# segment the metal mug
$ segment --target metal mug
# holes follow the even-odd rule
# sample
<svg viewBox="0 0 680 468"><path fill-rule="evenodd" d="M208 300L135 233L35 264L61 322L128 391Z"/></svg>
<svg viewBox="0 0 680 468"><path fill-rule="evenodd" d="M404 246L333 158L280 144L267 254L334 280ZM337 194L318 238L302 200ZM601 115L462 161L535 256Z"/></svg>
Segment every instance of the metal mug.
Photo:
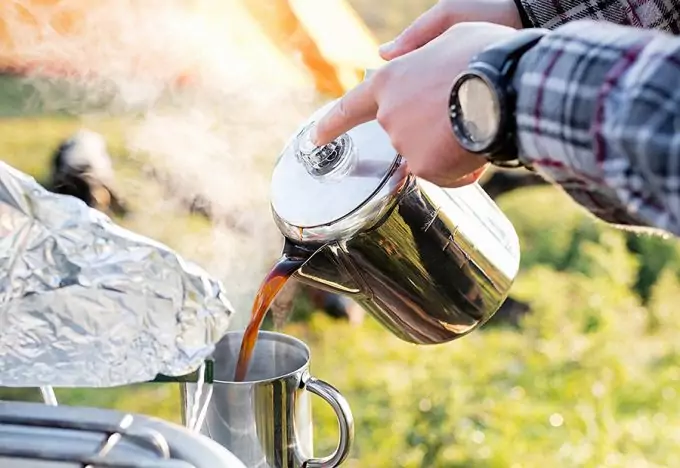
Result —
<svg viewBox="0 0 680 468"><path fill-rule="evenodd" d="M260 330L245 382L233 382L233 378L244 332L228 332L217 345L213 354L214 364L214 378L211 398L207 403L205 417L199 432L224 446L250 468L327 468L339 466L348 456L354 436L353 416L346 400L332 385L311 376L309 372L310 350L303 342L291 336ZM313 429L310 393L319 396L329 403L337 415L339 426L339 442L335 452L324 458L313 458ZM182 388L182 413L185 418L195 404L196 383L183 383Z"/></svg>

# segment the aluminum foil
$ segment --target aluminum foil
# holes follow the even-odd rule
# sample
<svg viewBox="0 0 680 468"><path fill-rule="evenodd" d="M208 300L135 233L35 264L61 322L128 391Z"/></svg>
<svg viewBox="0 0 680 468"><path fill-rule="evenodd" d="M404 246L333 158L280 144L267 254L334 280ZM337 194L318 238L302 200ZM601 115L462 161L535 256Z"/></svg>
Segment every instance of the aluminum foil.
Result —
<svg viewBox="0 0 680 468"><path fill-rule="evenodd" d="M154 380L157 375L180 376L195 371L211 353L214 345L227 330L233 311L222 285L197 266L182 259L168 247L117 226L105 215L91 208L76 198L53 194L41 187L35 180L0 161L0 386L23 386L108 387Z"/></svg>

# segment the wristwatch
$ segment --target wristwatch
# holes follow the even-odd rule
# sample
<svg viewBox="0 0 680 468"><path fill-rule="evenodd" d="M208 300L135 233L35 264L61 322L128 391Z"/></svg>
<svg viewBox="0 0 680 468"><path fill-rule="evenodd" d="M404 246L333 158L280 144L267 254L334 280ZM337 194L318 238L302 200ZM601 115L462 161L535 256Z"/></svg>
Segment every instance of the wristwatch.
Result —
<svg viewBox="0 0 680 468"><path fill-rule="evenodd" d="M449 114L454 133L461 147L469 152L483 156L494 165L506 167L517 167L523 165L519 162L515 131L515 111L516 93L513 86L513 78L516 67L523 54L532 48L548 31L543 29L526 29L518 32L508 39L492 45L484 50L472 59L466 70L455 78L449 98Z"/></svg>

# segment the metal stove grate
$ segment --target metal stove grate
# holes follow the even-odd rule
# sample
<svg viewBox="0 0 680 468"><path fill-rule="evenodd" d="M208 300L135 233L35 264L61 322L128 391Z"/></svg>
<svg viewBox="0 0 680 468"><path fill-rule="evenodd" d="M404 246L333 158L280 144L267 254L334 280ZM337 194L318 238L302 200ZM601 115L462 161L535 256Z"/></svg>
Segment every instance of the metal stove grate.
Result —
<svg viewBox="0 0 680 468"><path fill-rule="evenodd" d="M52 463L63 463L82 468L196 468L193 464L172 457L171 450L167 440L161 433L151 428L141 427L132 428L135 416L125 413L118 424L84 421L75 421L50 417L31 416L16 414L0 414L0 430L9 426L22 428L53 429L58 436L58 431L78 431L86 433L103 435L101 441L95 451L79 450L61 445L44 446L46 445L22 447L15 444L5 443L0 439L0 459L5 458ZM152 382L196 382L208 384L213 383L214 362L208 359L196 371L184 376L174 377L159 375ZM150 455L141 460L137 457L121 457L118 453L114 459L111 455L114 448L123 442L129 443ZM39 388L44 404L57 407L58 403L53 388L45 385ZM198 410L196 425L202 422L202 411ZM208 391L212 388L209 384Z"/></svg>
<svg viewBox="0 0 680 468"><path fill-rule="evenodd" d="M6 457L49 462L59 462L76 464L83 468L176 468L180 466L187 468L193 468L193 466L183 461L178 466L178 460L172 459L168 442L163 435L153 429L147 428L143 430L130 428L134 420L132 415L126 414L117 425L91 422L77 422L36 417L29 417L17 415L0 415L0 426L6 425L13 426L50 429L69 431L79 431L102 434L103 438L94 453L80 453L74 450L66 450L63 446L56 450L52 450L47 447L35 448L24 448L0 443L0 457ZM149 459L139 461L116 458L107 458L114 448L125 439L145 451L153 451L158 459L150 464Z"/></svg>

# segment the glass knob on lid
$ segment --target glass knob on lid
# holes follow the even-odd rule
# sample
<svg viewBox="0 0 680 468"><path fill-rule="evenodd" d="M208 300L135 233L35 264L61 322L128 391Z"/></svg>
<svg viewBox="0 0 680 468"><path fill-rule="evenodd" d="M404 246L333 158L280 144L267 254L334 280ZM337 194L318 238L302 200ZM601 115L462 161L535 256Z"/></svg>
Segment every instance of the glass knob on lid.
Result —
<svg viewBox="0 0 680 468"><path fill-rule="evenodd" d="M344 134L335 140L321 147L317 147L311 140L311 134L314 127L314 122L306 126L300 133L296 141L296 157L306 168L309 173L312 177L325 177L329 179L339 178L347 174L352 167L356 154L353 143L347 134Z"/></svg>

